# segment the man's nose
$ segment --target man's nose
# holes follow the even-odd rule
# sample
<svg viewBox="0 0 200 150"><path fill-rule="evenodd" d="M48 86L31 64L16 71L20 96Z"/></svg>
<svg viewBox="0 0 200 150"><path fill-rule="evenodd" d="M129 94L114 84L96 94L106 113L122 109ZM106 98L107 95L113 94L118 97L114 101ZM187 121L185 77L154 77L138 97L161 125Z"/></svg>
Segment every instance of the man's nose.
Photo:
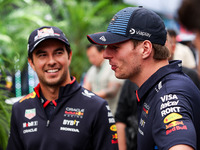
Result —
<svg viewBox="0 0 200 150"><path fill-rule="evenodd" d="M48 59L48 65L53 65L57 62L56 61L54 57L50 55Z"/></svg>
<svg viewBox="0 0 200 150"><path fill-rule="evenodd" d="M103 58L106 59L110 59L111 57L109 48L106 48L103 53Z"/></svg>

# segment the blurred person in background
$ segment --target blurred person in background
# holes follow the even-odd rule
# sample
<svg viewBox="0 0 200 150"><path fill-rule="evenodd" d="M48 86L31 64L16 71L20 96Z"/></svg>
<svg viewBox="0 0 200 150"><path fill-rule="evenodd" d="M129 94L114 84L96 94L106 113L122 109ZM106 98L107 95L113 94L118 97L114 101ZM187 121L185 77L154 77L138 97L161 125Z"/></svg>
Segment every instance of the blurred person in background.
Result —
<svg viewBox="0 0 200 150"><path fill-rule="evenodd" d="M134 83L127 79L124 83L123 87L122 88L118 103L117 110L115 115L115 119L117 128L118 140L119 150L137 150L137 132L138 128L137 109L137 100L135 92L138 88L138 86Z"/></svg>
<svg viewBox="0 0 200 150"><path fill-rule="evenodd" d="M174 32L175 34L174 30L170 29L171 30L167 30L167 35L166 46L169 50L170 51L170 55L169 60L174 60L174 55L176 50L177 50L175 45L177 45L174 42ZM198 74L196 69L193 69L182 66L182 71L189 76L198 88L200 89L200 82Z"/></svg>
<svg viewBox="0 0 200 150"><path fill-rule="evenodd" d="M182 60L182 66L193 69L197 68L196 67L196 61L192 51L188 46L183 44L179 42L177 42L177 35L176 31L172 29L168 29L168 32L171 37L173 46L173 49L175 49L173 55L173 60Z"/></svg>
<svg viewBox="0 0 200 150"><path fill-rule="evenodd" d="M87 72L84 79L83 86L85 88L93 92L99 96L107 100L108 103L113 114L114 115L116 111L118 101L121 88L124 81L116 78L114 74L114 71L112 70L111 69L108 61L103 59L103 53L105 49L105 47L100 45L90 44L87 47L87 51L86 51L89 61L92 65Z"/></svg>
<svg viewBox="0 0 200 150"><path fill-rule="evenodd" d="M181 5L178 11L178 15L180 23L189 30L195 33L196 37L194 41L194 43L198 51L200 51L200 18L200 1L198 0L183 0ZM199 77L200 75L200 55L198 55L198 65L197 65Z"/></svg>

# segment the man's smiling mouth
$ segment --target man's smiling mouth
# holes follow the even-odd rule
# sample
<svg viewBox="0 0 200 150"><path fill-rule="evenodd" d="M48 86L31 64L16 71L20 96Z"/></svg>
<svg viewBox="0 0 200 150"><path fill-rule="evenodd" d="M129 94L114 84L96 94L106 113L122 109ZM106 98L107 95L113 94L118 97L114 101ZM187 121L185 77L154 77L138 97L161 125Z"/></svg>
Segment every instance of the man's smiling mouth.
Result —
<svg viewBox="0 0 200 150"><path fill-rule="evenodd" d="M59 69L50 69L52 70L48 70L45 72L50 73L54 73L59 71Z"/></svg>

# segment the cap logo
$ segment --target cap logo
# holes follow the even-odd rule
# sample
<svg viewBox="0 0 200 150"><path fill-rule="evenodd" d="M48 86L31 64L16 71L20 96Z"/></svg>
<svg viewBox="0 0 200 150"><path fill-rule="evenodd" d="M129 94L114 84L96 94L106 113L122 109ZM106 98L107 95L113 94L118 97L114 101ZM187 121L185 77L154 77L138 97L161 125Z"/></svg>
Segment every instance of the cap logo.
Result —
<svg viewBox="0 0 200 150"><path fill-rule="evenodd" d="M37 30L37 34L34 39L34 41L35 41L44 37L49 36L60 36L60 34L56 33L53 32L55 31L51 28L44 28L40 30Z"/></svg>
<svg viewBox="0 0 200 150"><path fill-rule="evenodd" d="M136 34L141 36L145 36L149 38L151 37L151 34L147 32L139 31L141 30L135 31L135 29L131 28L129 32L131 33L129 34Z"/></svg>
<svg viewBox="0 0 200 150"><path fill-rule="evenodd" d="M135 29L131 28L129 32L131 33L129 34L135 34Z"/></svg>
<svg viewBox="0 0 200 150"><path fill-rule="evenodd" d="M106 41L106 40L105 36L101 36L99 39L104 42Z"/></svg>
<svg viewBox="0 0 200 150"><path fill-rule="evenodd" d="M114 23L118 17L116 14L111 20L110 24L114 24Z"/></svg>

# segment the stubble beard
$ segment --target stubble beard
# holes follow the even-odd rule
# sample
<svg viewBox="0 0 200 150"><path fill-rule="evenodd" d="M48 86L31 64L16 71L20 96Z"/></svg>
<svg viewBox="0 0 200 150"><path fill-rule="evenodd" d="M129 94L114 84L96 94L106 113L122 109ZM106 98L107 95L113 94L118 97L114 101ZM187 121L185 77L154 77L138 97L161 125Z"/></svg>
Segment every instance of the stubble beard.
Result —
<svg viewBox="0 0 200 150"><path fill-rule="evenodd" d="M58 79L56 81L54 80L50 80L52 79L47 80L44 78L43 77L39 79L40 83L41 83L46 86L49 87L59 87L63 85L67 80L68 74L67 73L63 73L65 74L61 74L63 75Z"/></svg>

